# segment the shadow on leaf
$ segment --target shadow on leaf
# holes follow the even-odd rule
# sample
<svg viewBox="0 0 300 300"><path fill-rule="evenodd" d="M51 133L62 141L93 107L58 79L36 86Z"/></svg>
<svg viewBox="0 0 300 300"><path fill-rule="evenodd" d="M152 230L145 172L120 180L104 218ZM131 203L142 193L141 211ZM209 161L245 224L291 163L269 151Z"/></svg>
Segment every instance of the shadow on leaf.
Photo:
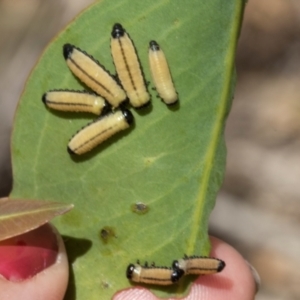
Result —
<svg viewBox="0 0 300 300"><path fill-rule="evenodd" d="M74 237L63 235L63 239L66 249L68 255L69 267L70 265L69 274L69 281L66 293L64 299L67 300L75 300L76 298L76 293L75 278L73 268L72 266L78 257L82 256L86 253L88 252L92 245L92 241L85 239L74 238Z"/></svg>

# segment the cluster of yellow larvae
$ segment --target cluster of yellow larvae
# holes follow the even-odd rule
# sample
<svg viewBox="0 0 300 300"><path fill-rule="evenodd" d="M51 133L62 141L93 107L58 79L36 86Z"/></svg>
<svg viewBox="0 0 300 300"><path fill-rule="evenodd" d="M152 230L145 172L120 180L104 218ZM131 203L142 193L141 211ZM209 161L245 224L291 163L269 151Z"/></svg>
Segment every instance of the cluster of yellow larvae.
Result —
<svg viewBox="0 0 300 300"><path fill-rule="evenodd" d="M128 99L133 108L141 108L147 106L150 102L150 97L136 51L132 41L122 26L118 23L113 26L111 37L111 51L117 74L118 81L97 61L85 52L70 44L64 44L63 52L67 65L75 76L95 93L84 91L60 90L50 90L43 95L42 99L46 106L52 109L63 111L94 113L101 116L77 132L69 141L68 148L69 153L80 155L89 151L113 135L129 127L133 122L133 115L125 105ZM183 256L185 258L173 261L172 267L158 267L153 264L141 266L138 262L127 267L126 275L131 281L158 285L170 285L179 281L183 276L191 274L196 275L203 275L216 273L222 271L225 266L225 262L217 258L194 256ZM165 56L156 41L150 41L149 46L149 62L154 84L160 98L168 105L174 105L178 100L178 96L174 86Z"/></svg>
<svg viewBox="0 0 300 300"><path fill-rule="evenodd" d="M46 106L52 109L64 111L79 112L87 112L101 116L85 126L74 135L69 142L68 147L69 153L80 155L89 151L118 132L127 129L133 123L134 119L131 111L124 106L128 99L132 107L137 108L141 108L150 104L150 97L137 54L132 41L124 29L121 24L116 23L113 27L111 35L111 52L116 70L117 74L117 80L96 60L85 52L70 44L63 45L63 52L67 65L75 76L95 93L84 91L60 90L51 90L44 94L42 99ZM164 54L157 43L151 40L149 47L149 62L154 84L160 98L168 105L175 104L178 100L177 93L174 87L168 65Z"/></svg>
<svg viewBox="0 0 300 300"><path fill-rule="evenodd" d="M135 282L158 285L170 285L178 282L183 276L192 274L193 275L205 275L217 273L222 271L225 266L225 262L219 259L210 257L192 256L186 256L185 254L184 258L177 260L173 261L172 267L157 267L154 263L149 266L147 263L143 266L141 266L138 261L137 264L130 264L127 269L126 274L127 278Z"/></svg>

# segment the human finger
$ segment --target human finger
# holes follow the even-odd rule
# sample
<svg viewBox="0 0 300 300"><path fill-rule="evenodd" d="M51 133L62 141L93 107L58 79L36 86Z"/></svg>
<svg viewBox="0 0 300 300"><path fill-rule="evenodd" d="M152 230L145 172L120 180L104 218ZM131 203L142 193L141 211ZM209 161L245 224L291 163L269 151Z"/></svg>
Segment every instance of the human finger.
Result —
<svg viewBox="0 0 300 300"><path fill-rule="evenodd" d="M46 224L36 229L21 235L0 242L0 300L37 300L41 299L46 300L56 300L63 299L67 287L68 279L68 263L65 248L61 237L57 231L53 226Z"/></svg>

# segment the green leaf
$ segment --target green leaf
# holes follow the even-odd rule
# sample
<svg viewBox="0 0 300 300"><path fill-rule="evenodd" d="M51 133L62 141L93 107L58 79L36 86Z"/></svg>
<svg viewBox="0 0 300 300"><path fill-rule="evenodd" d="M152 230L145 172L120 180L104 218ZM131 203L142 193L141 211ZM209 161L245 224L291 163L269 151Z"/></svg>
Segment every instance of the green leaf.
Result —
<svg viewBox="0 0 300 300"><path fill-rule="evenodd" d="M48 47L29 78L17 110L12 140L12 150L14 185L11 196L17 198L53 199L62 202L75 204L75 208L68 214L55 221L61 233L76 239L76 244L66 241L68 254L76 260L72 264L74 275L71 279L67 295L67 299L109 299L118 291L131 285L125 276L126 267L137 260L154 262L158 265L170 266L172 261L186 254L208 255L210 248L207 232L208 219L223 177L226 153L223 135L225 121L233 95L234 56L244 5L242 0L178 1L112 1L104 0L91 7L70 24ZM95 57L109 70L114 73L110 50L110 32L115 21L121 23L134 41L147 80L151 79L148 63L148 42L154 38L160 44L167 56L180 101L180 108L172 110L167 108L150 88L153 106L151 110L139 111L132 110L135 118L134 128L111 139L87 155L75 159L70 157L66 150L68 140L79 129L92 120L93 116L70 113L60 113L46 110L41 100L42 93L54 88L83 89L83 87L68 70L62 54L62 46L66 43L74 44ZM179 284L171 287L150 287L157 294L163 296L186 294L193 278L185 278ZM149 208L145 214L140 214L132 207L139 202L143 203ZM92 242L92 247L84 251L86 240ZM76 258L79 248L84 255Z"/></svg>
<svg viewBox="0 0 300 300"><path fill-rule="evenodd" d="M8 198L0 198L0 241L6 239L10 238L34 229L48 222L56 216L63 214L72 209L73 205L69 204L55 202L34 200L23 199L19 199L14 201Z"/></svg>

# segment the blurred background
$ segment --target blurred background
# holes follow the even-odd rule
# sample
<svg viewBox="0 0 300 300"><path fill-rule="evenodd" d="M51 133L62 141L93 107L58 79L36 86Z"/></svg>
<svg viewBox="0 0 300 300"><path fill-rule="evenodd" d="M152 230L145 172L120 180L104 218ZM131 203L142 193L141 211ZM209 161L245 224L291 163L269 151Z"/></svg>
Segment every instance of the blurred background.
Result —
<svg viewBox="0 0 300 300"><path fill-rule="evenodd" d="M258 270L262 280L262 286L255 299L259 300L300 299L300 170L300 4L299 0L249 0L247 6L236 58L238 79L232 109L227 122L226 137L228 152L227 168L224 183L211 217L210 232L231 244ZM0 197L8 195L12 185L9 146L14 113L27 77L45 47L54 36L85 7L93 0L54 0L50 1L34 0L0 0L0 193Z"/></svg>

